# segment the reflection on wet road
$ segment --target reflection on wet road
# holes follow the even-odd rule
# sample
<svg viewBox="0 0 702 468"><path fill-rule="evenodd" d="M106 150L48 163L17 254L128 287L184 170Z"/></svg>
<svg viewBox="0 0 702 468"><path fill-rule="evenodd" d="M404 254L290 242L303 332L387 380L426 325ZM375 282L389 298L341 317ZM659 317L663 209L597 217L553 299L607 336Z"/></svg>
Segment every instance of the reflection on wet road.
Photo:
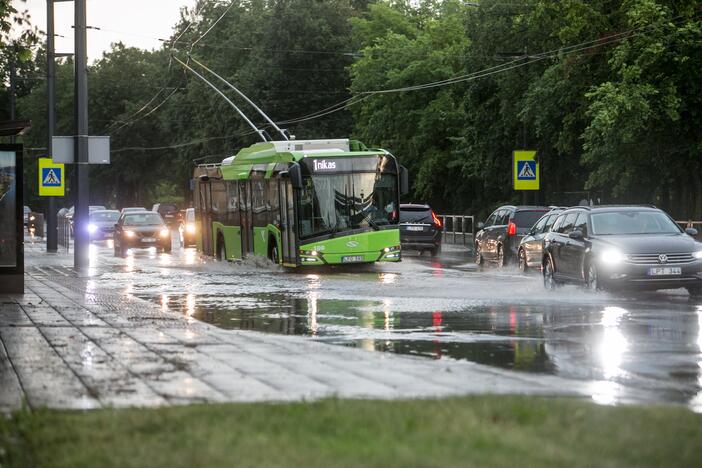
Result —
<svg viewBox="0 0 702 468"><path fill-rule="evenodd" d="M513 269L477 271L467 257L454 250L438 260L408 255L401 264L380 265L353 270L286 272L261 260L248 263L219 263L201 258L193 249L175 250L172 255L149 251L132 253L125 259L116 259L105 245L93 249L95 287L112 287L196 319L221 327L281 334L301 335L333 344L441 359L458 359L526 372L554 374L583 381L595 401L606 404L629 401L685 403L702 412L702 303L691 300L683 289L628 298L607 294L591 294L570 286L553 293L544 291L537 275L524 277Z"/></svg>

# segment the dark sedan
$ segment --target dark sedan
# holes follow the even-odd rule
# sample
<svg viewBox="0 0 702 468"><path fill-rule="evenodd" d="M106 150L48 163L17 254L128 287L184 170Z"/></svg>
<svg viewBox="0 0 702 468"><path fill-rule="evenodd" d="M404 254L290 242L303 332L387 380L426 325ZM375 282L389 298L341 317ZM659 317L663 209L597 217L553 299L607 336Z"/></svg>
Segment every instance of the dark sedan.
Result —
<svg viewBox="0 0 702 468"><path fill-rule="evenodd" d="M414 249L420 252L425 251L429 251L433 257L441 253L442 235L442 224L440 219L436 215L429 205L422 204L400 204L400 230L401 244L403 249Z"/></svg>
<svg viewBox="0 0 702 468"><path fill-rule="evenodd" d="M492 213L485 222L478 224L479 231L475 237L475 261L478 266L490 261L496 263L499 268L514 261L517 257L518 247L522 239L539 218L549 211L548 207L532 206L517 206L508 205L499 208Z"/></svg>
<svg viewBox="0 0 702 468"><path fill-rule="evenodd" d="M616 206L612 207L581 207L569 209L560 214L544 240L543 272L544 284L547 289L553 289L560 283L573 283L585 285L589 290L614 289L642 289L655 290L685 287L693 297L702 294L702 244L695 241L691 236L696 235L696 229L683 230L664 212L654 207Z"/></svg>
<svg viewBox="0 0 702 468"><path fill-rule="evenodd" d="M115 227L114 242L114 252L115 256L125 256L128 249L139 248L149 248L153 247L161 249L165 252L170 252L172 248L171 232L163 221L163 218L157 213L144 211L123 214L119 219Z"/></svg>
<svg viewBox="0 0 702 468"><path fill-rule="evenodd" d="M114 234L115 226L120 216L120 212L116 210L98 210L90 212L89 217L88 231L91 240L101 240L112 239Z"/></svg>
<svg viewBox="0 0 702 468"><path fill-rule="evenodd" d="M526 273L531 269L541 270L541 263L543 256L543 242L546 235L550 230L558 216L565 208L554 208L539 219L536 223L526 234L522 239L519 245L518 254L518 263L520 271Z"/></svg>

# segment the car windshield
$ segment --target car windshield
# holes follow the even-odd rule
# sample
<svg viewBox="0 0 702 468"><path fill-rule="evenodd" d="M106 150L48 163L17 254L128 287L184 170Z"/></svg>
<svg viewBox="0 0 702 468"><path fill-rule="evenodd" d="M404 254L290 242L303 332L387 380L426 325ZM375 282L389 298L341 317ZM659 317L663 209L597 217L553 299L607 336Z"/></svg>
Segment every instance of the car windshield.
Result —
<svg viewBox="0 0 702 468"><path fill-rule="evenodd" d="M548 211L542 210L537 211L518 211L514 216L513 222L515 223L518 228L530 228Z"/></svg>
<svg viewBox="0 0 702 468"><path fill-rule="evenodd" d="M160 215L156 213L148 212L144 212L142 213L136 213L130 214L125 216L123 225L135 226L156 225L162 225L163 221Z"/></svg>
<svg viewBox="0 0 702 468"><path fill-rule="evenodd" d="M304 177L304 189L300 193L300 208L299 213L301 236L306 237L345 230L390 224L397 208L395 203L397 197L396 186L397 180L395 174L359 173L350 174L328 174Z"/></svg>
<svg viewBox="0 0 702 468"><path fill-rule="evenodd" d="M117 221L119 217L119 212L115 211L98 211L90 214L90 218L89 218L91 222Z"/></svg>
<svg viewBox="0 0 702 468"><path fill-rule="evenodd" d="M592 227L592 233L596 235L624 235L647 234L678 234L682 232L675 222L662 212L652 211L619 211L613 212L595 213L591 215Z"/></svg>

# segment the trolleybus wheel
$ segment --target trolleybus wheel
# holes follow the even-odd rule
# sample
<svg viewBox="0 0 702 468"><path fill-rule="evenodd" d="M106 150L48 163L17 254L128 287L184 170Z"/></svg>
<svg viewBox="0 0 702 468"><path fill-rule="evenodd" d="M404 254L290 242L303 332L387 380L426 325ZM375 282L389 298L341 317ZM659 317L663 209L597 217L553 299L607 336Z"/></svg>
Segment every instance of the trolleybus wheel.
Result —
<svg viewBox="0 0 702 468"><path fill-rule="evenodd" d="M217 259L220 261L224 261L227 259L226 254L226 250L223 237L220 234L217 238Z"/></svg>

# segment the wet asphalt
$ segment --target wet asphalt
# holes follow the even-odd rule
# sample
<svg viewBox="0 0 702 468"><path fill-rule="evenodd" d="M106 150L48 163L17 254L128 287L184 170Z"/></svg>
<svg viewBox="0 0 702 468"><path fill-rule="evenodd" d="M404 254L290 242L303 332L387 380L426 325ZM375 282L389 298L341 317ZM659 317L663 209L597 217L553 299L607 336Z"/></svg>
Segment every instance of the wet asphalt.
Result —
<svg viewBox="0 0 702 468"><path fill-rule="evenodd" d="M702 411L702 301L690 299L684 289L642 294L590 293L575 287L564 287L555 292L544 291L538 274L521 275L515 268L477 270L467 251L448 245L439 259L406 251L402 263L338 269L286 271L262 259L221 263L201 256L192 248L175 247L170 255L151 251L133 251L124 259L114 257L110 244L100 243L91 246L91 276L97 288L106 287L156 303L163 308L227 329L252 330L273 334L297 335L334 345L356 347L370 351L414 355L428 359L463 360L520 372L559 376L583 382L595 401L605 404L635 402L684 404L697 411Z"/></svg>

